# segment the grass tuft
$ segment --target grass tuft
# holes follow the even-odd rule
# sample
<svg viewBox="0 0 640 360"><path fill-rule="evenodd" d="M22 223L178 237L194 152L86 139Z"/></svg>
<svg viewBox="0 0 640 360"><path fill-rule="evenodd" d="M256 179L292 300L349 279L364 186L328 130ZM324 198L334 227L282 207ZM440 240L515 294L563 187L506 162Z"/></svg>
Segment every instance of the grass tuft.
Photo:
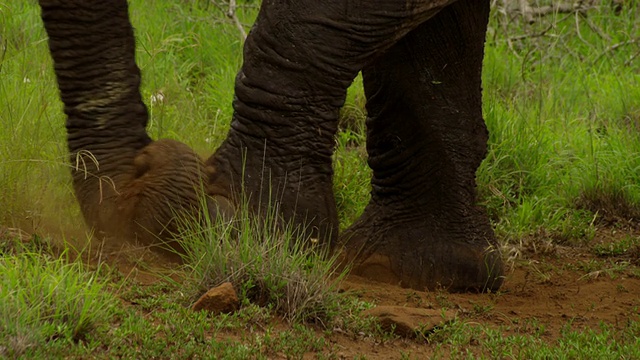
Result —
<svg viewBox="0 0 640 360"><path fill-rule="evenodd" d="M0 332L0 355L11 357L18 357L50 342L77 342L86 339L89 333L99 324L108 321L111 308L114 304L112 296L106 289L107 285L106 281L99 278L96 273L87 271L80 262L68 263L63 257L53 258L43 253L26 251L11 255L5 254L0 260Z"/></svg>
<svg viewBox="0 0 640 360"><path fill-rule="evenodd" d="M180 236L182 245L186 252L185 261L192 272L195 297L212 287L228 281L234 285L243 304L253 303L270 308L290 322L314 322L325 324L333 315L338 302L336 284L343 274L336 274L336 258L328 258L324 250L314 246L303 246L300 241L296 241L296 234L290 226L280 226L276 215L277 209L271 209L265 219L260 220L250 214L246 205L239 212L231 221L222 220L198 222L186 221L184 233Z"/></svg>
<svg viewBox="0 0 640 360"><path fill-rule="evenodd" d="M576 207L588 210L598 215L598 218L606 223L614 223L618 221L640 221L640 203L634 200L626 189L622 187L616 187L609 184L601 184L593 187L585 188L576 201Z"/></svg>

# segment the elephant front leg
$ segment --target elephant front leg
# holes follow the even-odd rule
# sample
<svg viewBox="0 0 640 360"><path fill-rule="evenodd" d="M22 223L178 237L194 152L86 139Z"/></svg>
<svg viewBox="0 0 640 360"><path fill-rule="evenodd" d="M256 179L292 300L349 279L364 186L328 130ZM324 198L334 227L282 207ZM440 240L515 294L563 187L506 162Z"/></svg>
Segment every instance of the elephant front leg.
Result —
<svg viewBox="0 0 640 360"><path fill-rule="evenodd" d="M345 260L354 261L352 273L417 289L441 287L454 291L498 289L502 281L502 264L496 241L486 213L475 205L475 173L486 153L487 131L482 117L481 98L481 73L484 39L490 6L486 1L464 0L451 5L407 35L374 63L363 70L364 82L369 117L367 121L367 147L370 165L373 171L371 200L360 219L341 236Z"/></svg>
<svg viewBox="0 0 640 360"><path fill-rule="evenodd" d="M86 223L94 229L99 236L117 244L136 240L153 247L166 243L173 248L169 253L182 250L174 238L179 228L180 218L197 217L204 211L203 201L214 218L217 211L224 211L226 203L207 197L204 190L209 176L201 159L184 144L168 139L153 141L146 132L148 113L139 90L141 75L135 61L135 41L133 28L129 19L127 1L72 0L40 0L43 21L49 37L49 44L62 100L67 118L66 124L71 161L74 191Z"/></svg>
<svg viewBox="0 0 640 360"><path fill-rule="evenodd" d="M346 90L362 67L422 22L434 15L453 0L394 0L388 1L300 0L295 1L263 1L258 18L245 43L243 66L236 79L233 121L227 139L206 163L215 170L210 178L210 192L235 204L245 200L251 209L263 214L276 207L283 220L303 230L300 238L315 238L319 244L332 246L337 238L338 226L336 206L332 191L332 159L339 112L345 100Z"/></svg>

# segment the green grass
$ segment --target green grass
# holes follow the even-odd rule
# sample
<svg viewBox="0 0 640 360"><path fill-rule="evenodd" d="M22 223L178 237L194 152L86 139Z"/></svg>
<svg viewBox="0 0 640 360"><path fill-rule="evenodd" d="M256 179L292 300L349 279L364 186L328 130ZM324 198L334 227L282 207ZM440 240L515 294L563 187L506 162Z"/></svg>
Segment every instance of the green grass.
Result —
<svg viewBox="0 0 640 360"><path fill-rule="evenodd" d="M135 22L138 44L138 64L143 73L143 97L150 106L151 116L149 131L154 138L166 137L180 139L204 154L210 154L224 138L231 119L234 80L241 63L242 40L237 30L226 22L220 10L209 6L209 2L197 1L186 4L155 1L152 6L154 12L165 16L148 16L149 3L132 2L130 8L131 16L139 20ZM249 23L253 21L256 12L252 11L246 14L240 11L239 15ZM156 102L151 99L161 93L165 100Z"/></svg>
<svg viewBox="0 0 640 360"><path fill-rule="evenodd" d="M206 218L203 225L193 219L186 219L183 233L179 235L186 253L184 257L191 275L194 300L209 289L225 282L234 284L239 293L240 301L245 304L254 303L269 308L291 323L308 322L328 325L339 312L338 308L343 304L341 298L337 293L336 285L346 274L336 271L336 259L327 255L326 250L312 245L307 247L295 240L295 233L290 226L279 226L277 208L271 208L265 218L257 219L251 215L246 204L232 220L218 219L214 222Z"/></svg>
<svg viewBox="0 0 640 360"><path fill-rule="evenodd" d="M2 35L0 47L0 71L3 79L0 85L0 157L0 187L5 190L0 194L0 221L5 224L11 224L31 230L42 222L54 218L51 204L70 204L74 202L68 191L68 169L64 169L66 162L66 144L58 139L65 139L64 122L56 88L51 86L55 81L50 58L46 56L47 46L42 23L38 21L39 9L33 4L22 2L8 7L0 7L0 31Z"/></svg>
<svg viewBox="0 0 640 360"><path fill-rule="evenodd" d="M0 259L0 355L30 358L99 357L162 357L168 352L177 358L200 357L237 359L246 358L301 357L309 351L330 359L340 353L323 334L337 328L355 337L387 338L361 312L371 305L351 296L338 296L326 281L332 261L319 260L313 252L290 257L288 232L272 231L245 220L228 228L212 226L191 231L190 272L183 285L170 282L144 287L108 274L106 266L97 272L40 250L7 252ZM589 244L599 225L640 220L640 47L629 41L640 38L638 1L631 1L619 15L607 6L589 12L588 18L553 14L529 25L494 12L491 21L484 68L484 114L490 133L489 152L477 175L480 202L487 207L501 243L520 245L531 236L558 244ZM46 235L50 242L87 243L87 235L71 189L62 112L38 6L32 1L0 3L0 212L0 224ZM151 112L149 131L154 138L167 137L183 141L207 157L225 137L231 117L234 79L241 62L242 39L237 29L211 1L167 1L132 1L130 7L138 41L137 60L143 72L142 94ZM543 342L540 331L504 336L506 328L492 329L458 321L426 337L438 357L467 358L638 358L638 321L633 321L618 329L604 323L600 329L577 329L569 322L559 341ZM348 95L336 141L334 186L342 230L355 220L368 201L370 171L366 165L364 107L361 79L356 80ZM217 317L189 311L188 306L202 290L228 279L235 279L244 301L239 313ZM591 248L599 257L638 255L638 239L631 237ZM618 267L632 265L604 260L579 264L584 272L618 276ZM243 23L250 24L256 15L256 1L245 1L238 15ZM282 317L292 324L284 330L277 325ZM215 242L214 251L203 251Z"/></svg>
<svg viewBox="0 0 640 360"><path fill-rule="evenodd" d="M534 320L517 328L503 327L496 329L462 321L457 321L438 330L429 337L428 341L438 343L437 349L432 358L437 359L592 359L634 359L640 357L640 328L637 322L633 322L617 327L602 323L599 329L577 329L572 320L568 321L561 331L560 337L552 343L548 343L540 338L545 334L546 330L544 326ZM504 336L505 331L515 332L516 334Z"/></svg>
<svg viewBox="0 0 640 360"><path fill-rule="evenodd" d="M95 327L102 325L108 320L115 303L113 296L107 291L108 283L105 279L98 277L95 272L87 271L80 262L69 262L64 258L49 257L41 252L21 251L15 254L0 257L0 310L0 356L17 357L43 347L77 343L87 338Z"/></svg>
<svg viewBox="0 0 640 360"><path fill-rule="evenodd" d="M610 51L611 46L636 38L640 33L640 27L636 20L639 10L632 4L626 12L616 15L607 7L590 13L588 18L554 14L528 28L517 22L510 22L495 13L487 47L484 72L485 116L490 131L489 154L478 173L479 189L483 202L487 205L501 237L512 242L523 236L543 229L558 241L581 242L591 240L593 218L639 219L640 180L638 176L640 145L638 134L640 95L639 61L627 61L638 54L638 47L624 46ZM548 30L543 37L527 37L520 34L538 34ZM507 36L520 40L507 41ZM606 34L607 38L601 38L600 31Z"/></svg>

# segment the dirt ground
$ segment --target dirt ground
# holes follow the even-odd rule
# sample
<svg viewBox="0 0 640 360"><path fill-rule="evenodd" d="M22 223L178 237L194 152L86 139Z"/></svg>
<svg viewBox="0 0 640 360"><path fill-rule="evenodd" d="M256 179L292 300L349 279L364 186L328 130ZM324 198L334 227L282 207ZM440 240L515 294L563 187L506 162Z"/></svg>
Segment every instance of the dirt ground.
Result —
<svg viewBox="0 0 640 360"><path fill-rule="evenodd" d="M379 306L398 306L406 308L430 309L440 312L442 308L451 310L457 320L476 325L481 325L500 330L505 336L518 334L537 336L550 345L560 338L562 329L569 324L573 330L588 328L597 329L602 322L621 330L629 320L640 321L640 239L640 231L629 228L624 229L608 227L597 231L595 238L589 244L578 247L557 245L541 237L529 239L517 246L505 247L503 255L509 259L504 283L499 292L490 294L449 293L445 290L424 292L376 282L354 276L346 278L340 289ZM331 343L332 351L342 359L354 359L364 355L366 359L428 358L434 353L437 343L429 343L428 338L398 338L381 341L370 337L349 335L339 329L329 332L318 330L318 335L323 336ZM626 250L598 255L597 249L607 249L620 243L625 237L635 239L632 246ZM136 277L141 282L155 281L153 277L138 271ZM309 353L305 358L316 359L318 354Z"/></svg>
<svg viewBox="0 0 640 360"><path fill-rule="evenodd" d="M434 309L446 308L455 310L457 319L474 324L480 324L501 330L504 335L522 334L527 335L538 334L544 342L551 344L560 337L562 328L571 323L571 329L591 328L596 330L602 322L621 330L629 320L640 321L640 247L635 247L618 256L597 256L593 247L615 243L625 236L640 237L640 233L607 229L599 231L589 247L566 247L543 243L535 251L531 245L511 264L502 287L497 294L453 294L443 291L421 292L373 282L359 278L350 278L343 284L344 288L375 304ZM434 350L434 346L424 339L396 340L382 344L369 341L355 341L341 335L330 338L341 349L340 354L349 360L360 354L365 354L367 359L390 359L401 358L402 354L415 358L427 358Z"/></svg>
<svg viewBox="0 0 640 360"><path fill-rule="evenodd" d="M463 294L449 293L444 290L423 292L375 282L357 277L349 277L341 284L341 289L378 306L396 306L440 311L444 308L451 310L456 319L469 324L480 325L500 330L505 336L518 334L538 336L545 342L550 344L561 337L561 330L569 324L574 331L584 328L597 329L602 322L621 330L631 320L640 321L640 231L632 229L607 229L598 231L593 241L588 245L577 247L555 245L551 242L540 238L528 240L519 246L505 249L505 257L510 257L504 283L499 292L486 294ZM352 359L364 356L368 359L428 358L435 351L437 344L429 343L428 337L387 339L383 341L370 337L349 335L339 329L325 331L318 329L318 335L323 336L329 341L331 350L342 359ZM116 262L122 273L144 284L155 283L159 279L150 272L137 270L132 264L116 254L102 249L99 261ZM631 246L623 251L612 251L599 254L596 250L614 248L623 238L632 239ZM304 358L315 359L317 354L309 353Z"/></svg>

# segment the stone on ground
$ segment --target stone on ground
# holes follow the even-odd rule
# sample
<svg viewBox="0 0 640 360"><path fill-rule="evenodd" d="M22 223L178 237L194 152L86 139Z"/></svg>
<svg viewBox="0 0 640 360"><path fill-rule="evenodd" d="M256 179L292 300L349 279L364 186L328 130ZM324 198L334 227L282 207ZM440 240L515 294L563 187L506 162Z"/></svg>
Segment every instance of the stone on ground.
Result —
<svg viewBox="0 0 640 360"><path fill-rule="evenodd" d="M421 332L422 334L432 332L436 327L441 326L455 319L456 312L452 310L433 309L429 309L395 306L378 306L363 312L363 315L376 317L382 328L386 331L392 332L399 336L410 338L414 337Z"/></svg>
<svg viewBox="0 0 640 360"><path fill-rule="evenodd" d="M232 313L239 309L240 304L235 290L233 286L230 282L226 282L217 287L212 288L199 298L194 304L192 308L193 311L208 311L215 315L223 313Z"/></svg>

